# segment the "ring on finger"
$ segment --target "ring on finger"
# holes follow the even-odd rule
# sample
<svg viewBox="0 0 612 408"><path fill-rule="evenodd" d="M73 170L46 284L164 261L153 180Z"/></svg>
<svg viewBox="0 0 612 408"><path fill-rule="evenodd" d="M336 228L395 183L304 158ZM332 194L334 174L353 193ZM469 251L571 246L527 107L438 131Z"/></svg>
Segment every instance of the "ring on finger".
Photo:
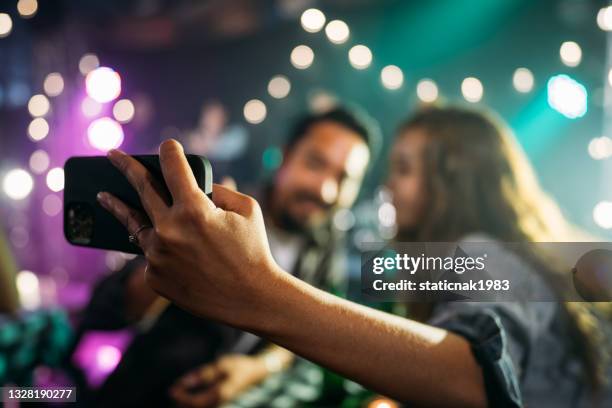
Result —
<svg viewBox="0 0 612 408"><path fill-rule="evenodd" d="M129 242L133 244L138 245L140 244L138 237L138 234L145 229L150 228L154 227L153 226L149 224L144 224L140 226L135 230L135 231L128 236Z"/></svg>

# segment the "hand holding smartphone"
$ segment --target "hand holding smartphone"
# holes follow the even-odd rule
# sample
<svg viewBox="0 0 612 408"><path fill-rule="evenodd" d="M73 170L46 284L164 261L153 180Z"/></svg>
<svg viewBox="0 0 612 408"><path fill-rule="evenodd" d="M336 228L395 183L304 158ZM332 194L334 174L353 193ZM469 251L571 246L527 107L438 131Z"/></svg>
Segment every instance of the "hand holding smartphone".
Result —
<svg viewBox="0 0 612 408"><path fill-rule="evenodd" d="M142 250L129 240L129 234L125 227L111 214L99 205L96 199L97 192L104 191L111 193L133 208L145 213L137 193L122 173L111 163L107 157L99 156L91 157L73 157L67 160L64 167L65 180L64 197L64 234L69 243L74 245L118 251L136 254L142 254ZM202 156L186 154L186 158L200 189L212 199L212 169L208 160ZM158 155L141 155L133 157L145 166L152 176L157 179L166 196L171 199L162 174Z"/></svg>

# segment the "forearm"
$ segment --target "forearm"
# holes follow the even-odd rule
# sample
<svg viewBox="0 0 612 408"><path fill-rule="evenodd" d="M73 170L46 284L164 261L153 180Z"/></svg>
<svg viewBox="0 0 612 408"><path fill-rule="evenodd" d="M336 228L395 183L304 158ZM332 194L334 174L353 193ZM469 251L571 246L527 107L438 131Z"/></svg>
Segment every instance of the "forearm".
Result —
<svg viewBox="0 0 612 408"><path fill-rule="evenodd" d="M0 232L0 313L13 313L17 311L19 307L19 300L15 280L17 269L15 262L10 251L9 245L1 231Z"/></svg>
<svg viewBox="0 0 612 408"><path fill-rule="evenodd" d="M306 284L287 274L282 274L262 301L273 307L275 313L265 316L265 320L250 318L250 329L293 352L327 367L374 390L393 398L423 406L486 406L482 372L473 357L468 343L465 339L441 329L377 311L333 296Z"/></svg>

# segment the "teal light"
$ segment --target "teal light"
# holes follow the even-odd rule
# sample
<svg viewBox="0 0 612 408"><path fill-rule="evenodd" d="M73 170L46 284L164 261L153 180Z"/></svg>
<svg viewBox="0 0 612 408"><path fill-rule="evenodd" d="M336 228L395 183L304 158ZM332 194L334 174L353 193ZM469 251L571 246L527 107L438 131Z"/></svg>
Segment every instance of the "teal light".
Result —
<svg viewBox="0 0 612 408"><path fill-rule="evenodd" d="M547 84L547 98L549 106L568 118L572 119L576 119L585 115L587 111L587 106L588 92L584 86L572 78L564 74L556 75L550 78Z"/></svg>
<svg viewBox="0 0 612 408"><path fill-rule="evenodd" d="M267 170L272 171L276 169L281 165L283 157L282 158L282 153L280 148L276 146L270 146L263 151L262 158L262 163L263 167Z"/></svg>

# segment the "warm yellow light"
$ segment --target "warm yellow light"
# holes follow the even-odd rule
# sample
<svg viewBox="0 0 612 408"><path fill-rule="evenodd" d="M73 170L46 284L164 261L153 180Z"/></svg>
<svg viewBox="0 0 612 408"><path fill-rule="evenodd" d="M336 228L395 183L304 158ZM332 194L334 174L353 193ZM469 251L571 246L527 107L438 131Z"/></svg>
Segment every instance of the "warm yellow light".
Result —
<svg viewBox="0 0 612 408"><path fill-rule="evenodd" d="M372 53L369 48L364 45L354 45L349 51L349 60L352 66L356 69L365 69L371 65L372 59Z"/></svg>
<svg viewBox="0 0 612 408"><path fill-rule="evenodd" d="M25 18L29 18L35 15L38 9L38 4L37 0L19 0L17 4L17 9L20 15Z"/></svg>
<svg viewBox="0 0 612 408"><path fill-rule="evenodd" d="M306 69L312 65L314 58L314 53L311 48L305 45L299 45L292 50L290 58L292 64L295 68L302 69Z"/></svg>
<svg viewBox="0 0 612 408"><path fill-rule="evenodd" d="M305 31L312 33L318 32L322 29L325 24L326 19L324 14L320 10L313 8L304 11L301 16L301 24Z"/></svg>
<svg viewBox="0 0 612 408"><path fill-rule="evenodd" d="M267 113L267 109L265 104L261 101L257 99L252 99L245 104L243 111L244 116L247 122L254 124L258 124L264 121L266 117Z"/></svg>
<svg viewBox="0 0 612 408"><path fill-rule="evenodd" d="M400 88L403 85L404 77L402 70L398 67L394 65L388 65L382 69L381 74L381 81L384 87L391 90L395 90Z"/></svg>
<svg viewBox="0 0 612 408"><path fill-rule="evenodd" d="M60 73L55 72L47 75L44 81L43 86L45 92L48 96L53 97L60 95L63 91L64 87L64 82L63 78Z"/></svg>
<svg viewBox="0 0 612 408"><path fill-rule="evenodd" d="M344 21L340 20L333 20L328 23L325 29L325 33L330 41L335 44L341 44L347 41L349 37L350 33L349 27Z"/></svg>
<svg viewBox="0 0 612 408"><path fill-rule="evenodd" d="M416 90L418 98L423 102L427 103L431 103L435 101L438 97L439 92L436 84L433 80L429 79L423 79L418 82Z"/></svg>
<svg viewBox="0 0 612 408"><path fill-rule="evenodd" d="M474 77L469 77L464 79L461 86L461 90L464 97L468 102L474 103L478 102L482 99L483 93L483 87L481 81Z"/></svg>

